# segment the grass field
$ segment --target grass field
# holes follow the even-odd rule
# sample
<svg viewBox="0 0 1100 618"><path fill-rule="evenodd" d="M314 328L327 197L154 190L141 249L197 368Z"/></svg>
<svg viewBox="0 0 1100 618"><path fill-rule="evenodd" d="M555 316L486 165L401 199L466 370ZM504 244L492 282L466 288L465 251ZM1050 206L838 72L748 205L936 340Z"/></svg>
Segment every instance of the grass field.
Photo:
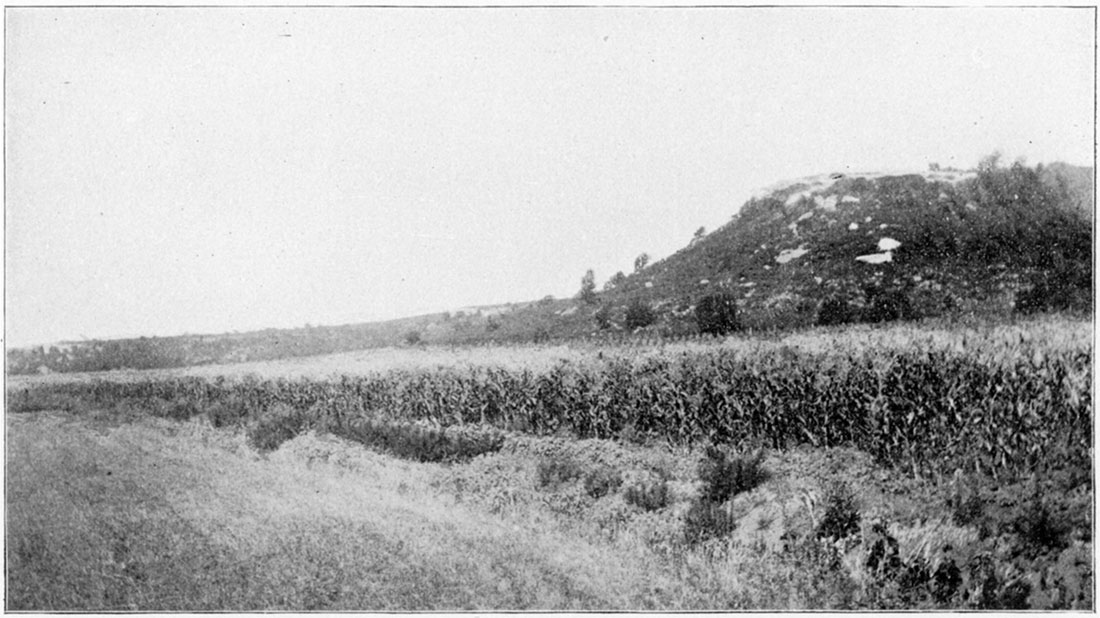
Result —
<svg viewBox="0 0 1100 618"><path fill-rule="evenodd" d="M402 349L285 362L165 371L10 378L7 391L7 610L449 610L566 609L686 610L719 609L1092 609L1091 322L1046 318L1011 325L959 327L925 325L812 331L771 338L633 348L549 347ZM958 417L969 424L988 422L989 451L937 437ZM590 424L612 393L611 406L660 407L660 413ZM763 393L774 410L719 417L709 406L751 401ZM724 439L673 431L712 418L729 419ZM971 368L958 384L917 361L923 357ZM738 397L719 404L710 380L731 381ZM499 400L525 412L451 409ZM849 430L814 433L825 412ZM372 408L363 387L396 389ZM550 427L526 422L558 413L575 420ZM899 370L863 385L884 359ZM962 386L980 383L989 392L969 399ZM852 392L810 405L840 385ZM809 413L805 426L789 419Z"/></svg>

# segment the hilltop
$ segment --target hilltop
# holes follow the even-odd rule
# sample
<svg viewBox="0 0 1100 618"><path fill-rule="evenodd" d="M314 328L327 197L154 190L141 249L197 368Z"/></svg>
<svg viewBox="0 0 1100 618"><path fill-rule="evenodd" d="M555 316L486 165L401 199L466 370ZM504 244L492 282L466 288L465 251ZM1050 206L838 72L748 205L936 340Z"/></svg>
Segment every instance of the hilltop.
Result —
<svg viewBox="0 0 1100 618"><path fill-rule="evenodd" d="M736 306L736 320L727 326L756 330L788 329L816 325L962 315L997 317L1044 310L1088 311L1092 305L1093 168L1056 163L1046 166L1002 165L992 156L973 170L931 168L917 173L827 173L778 183L755 194L727 224L707 234L703 229L680 251L628 274L617 273L597 292L591 280L588 292L569 299L554 298L458 310L375 323L258 331L250 333L81 342L47 348L7 351L8 373L146 368L277 359L398 345L522 342L617 336L638 332L673 336L698 333L698 304L718 298Z"/></svg>

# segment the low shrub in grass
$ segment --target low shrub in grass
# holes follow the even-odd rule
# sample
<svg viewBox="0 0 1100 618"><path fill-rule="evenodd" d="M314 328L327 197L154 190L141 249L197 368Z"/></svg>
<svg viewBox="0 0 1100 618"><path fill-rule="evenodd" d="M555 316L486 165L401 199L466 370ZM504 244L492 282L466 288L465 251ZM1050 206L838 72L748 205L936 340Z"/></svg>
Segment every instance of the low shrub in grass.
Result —
<svg viewBox="0 0 1100 618"><path fill-rule="evenodd" d="M584 473L580 464L571 458L561 455L553 455L539 460L536 467L538 488L553 488L580 478Z"/></svg>
<svg viewBox="0 0 1100 618"><path fill-rule="evenodd" d="M610 467L604 466L590 471L584 476L584 487L587 494L594 499L598 499L607 495L615 491L622 485L623 481L621 474L616 470Z"/></svg>
<svg viewBox="0 0 1100 618"><path fill-rule="evenodd" d="M684 524L684 533L686 541L690 544L696 544L710 539L723 537L732 533L736 528L736 519L731 513L727 504L703 500L696 500L685 515Z"/></svg>
<svg viewBox="0 0 1100 618"><path fill-rule="evenodd" d="M366 418L343 424L333 430L337 435L359 442L370 448L383 451L397 457L422 462L455 462L466 461L483 454L499 451L504 442L504 435L500 431L482 427L441 427L424 424L380 419Z"/></svg>
<svg viewBox="0 0 1100 618"><path fill-rule="evenodd" d="M826 493L824 511L815 531L815 538L836 540L844 538L859 531L861 518L852 491L844 483L834 483Z"/></svg>
<svg viewBox="0 0 1100 618"><path fill-rule="evenodd" d="M282 403L278 403L267 408L254 420L248 426L247 434L249 443L255 448L261 451L271 451L276 449L283 443L294 438L308 428L305 416L289 405Z"/></svg>
<svg viewBox="0 0 1100 618"><path fill-rule="evenodd" d="M701 500L709 502L721 503L740 493L751 490L767 479L762 464L765 454L763 449L758 449L754 452L738 454L730 453L727 449L715 446L710 446L705 449L706 458L698 465L698 477L704 484Z"/></svg>
<svg viewBox="0 0 1100 618"><path fill-rule="evenodd" d="M251 409L247 401L237 395L230 395L222 400L216 401L207 406L205 413L208 419L215 428L239 426L246 423Z"/></svg>
<svg viewBox="0 0 1100 618"><path fill-rule="evenodd" d="M627 503L637 506L647 511L654 511L666 507L670 502L670 494L667 481L654 475L644 475L624 483L623 496Z"/></svg>
<svg viewBox="0 0 1100 618"><path fill-rule="evenodd" d="M170 401L158 400L151 408L153 415L179 421L185 421L202 413L202 411L198 405L189 399L180 397Z"/></svg>

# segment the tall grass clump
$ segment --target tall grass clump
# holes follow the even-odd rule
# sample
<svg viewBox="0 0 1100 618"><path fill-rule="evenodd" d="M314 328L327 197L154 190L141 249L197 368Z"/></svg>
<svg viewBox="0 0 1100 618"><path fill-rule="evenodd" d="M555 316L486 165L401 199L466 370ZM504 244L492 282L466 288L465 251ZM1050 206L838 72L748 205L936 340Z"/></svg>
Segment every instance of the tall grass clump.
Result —
<svg viewBox="0 0 1100 618"><path fill-rule="evenodd" d="M304 415L294 408L284 403L277 403L263 411L247 428L248 441L256 449L262 451L271 451L276 449L282 444L294 438L305 430L307 426L307 420Z"/></svg>

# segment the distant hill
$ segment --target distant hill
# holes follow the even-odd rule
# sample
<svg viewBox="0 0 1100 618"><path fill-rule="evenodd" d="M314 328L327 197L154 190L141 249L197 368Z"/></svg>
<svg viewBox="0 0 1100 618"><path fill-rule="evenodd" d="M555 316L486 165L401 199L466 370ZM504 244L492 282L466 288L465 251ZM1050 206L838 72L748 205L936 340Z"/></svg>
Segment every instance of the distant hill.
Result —
<svg viewBox="0 0 1100 618"><path fill-rule="evenodd" d="M917 173L824 174L780 183L758 193L725 226L692 239L683 249L634 273L617 277L602 290L582 298L542 300L481 307L368 324L259 331L254 333L95 341L7 352L8 373L146 368L276 359L397 345L502 343L619 336L632 331L676 335L699 332L696 308L705 297L727 298L736 304L740 328L783 329L817 324L908 319L955 314L1001 316L1047 309L1089 311L1092 305L1093 169L1059 163L1031 168L1019 163L1005 167L991 156L972 171L934 169Z"/></svg>

